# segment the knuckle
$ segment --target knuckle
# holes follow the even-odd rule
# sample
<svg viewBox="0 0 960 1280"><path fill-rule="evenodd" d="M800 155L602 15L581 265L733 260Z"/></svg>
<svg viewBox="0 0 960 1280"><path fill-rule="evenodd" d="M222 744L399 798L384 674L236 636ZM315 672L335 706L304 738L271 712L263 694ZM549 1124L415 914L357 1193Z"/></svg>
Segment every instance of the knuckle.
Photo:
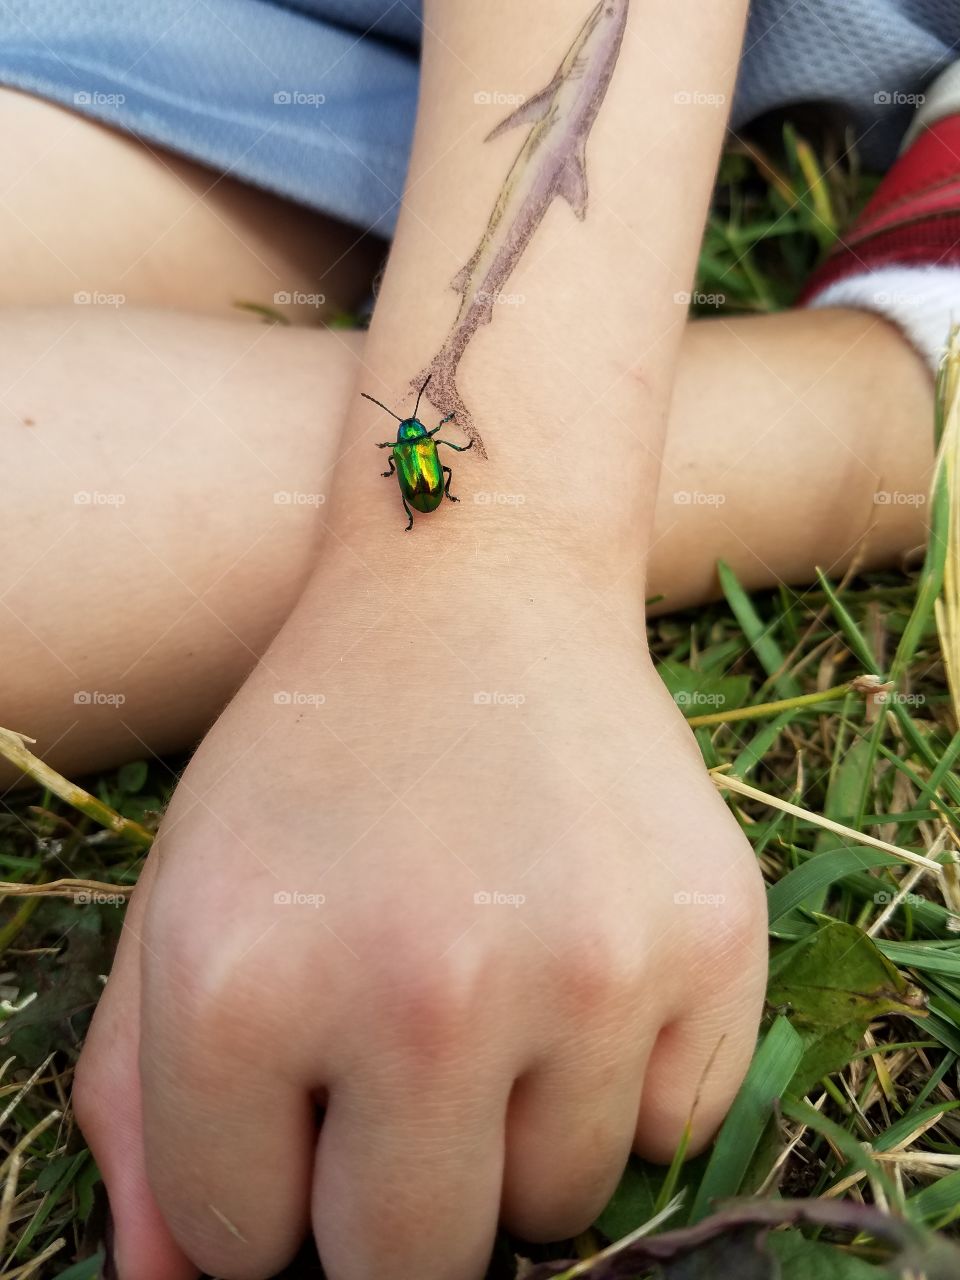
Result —
<svg viewBox="0 0 960 1280"><path fill-rule="evenodd" d="M643 970L639 955L635 955L614 937L597 930L571 940L565 948L559 967L558 977L564 1003L570 1015L578 1020L606 1017L617 1019L624 1013L625 1007L634 1005Z"/></svg>
<svg viewBox="0 0 960 1280"><path fill-rule="evenodd" d="M756 889L745 890L741 885L738 891L728 895L716 912L712 926L698 934L697 942L701 966L709 979L727 981L733 976L751 971L754 956L762 969L766 954L767 911L762 886L757 876Z"/></svg>
<svg viewBox="0 0 960 1280"><path fill-rule="evenodd" d="M265 1021L272 1006L265 996L264 979L271 969L268 963L260 975L231 949L223 950L212 939L191 944L188 957L173 941L152 956L144 971L143 1000L143 1035L154 1048L150 1056L150 1072L165 1076L188 1066L192 1083L203 1092L218 1089L224 1060L246 1061L261 1055L265 1041Z"/></svg>
<svg viewBox="0 0 960 1280"><path fill-rule="evenodd" d="M383 993L393 1036L401 1051L432 1060L460 1055L464 1041L475 1039L479 1025L489 1004L489 973L485 964L465 955L456 960L449 957L429 962L422 956L394 957L396 968L390 983Z"/></svg>
<svg viewBox="0 0 960 1280"><path fill-rule="evenodd" d="M81 1056L76 1066L71 1093L71 1105L78 1124L83 1133L87 1135L103 1130L107 1126L111 1108L110 1089L102 1075L98 1073L89 1053L85 1052Z"/></svg>
<svg viewBox="0 0 960 1280"><path fill-rule="evenodd" d="M257 941L267 931L259 920L252 918L228 934L211 929L209 919L191 903L173 915L168 911L148 914L144 935L146 946L143 956L144 995L150 1003L177 1016L188 1024L200 1024L216 1020L220 1011L248 1011L251 1003L263 997L273 974L274 951Z"/></svg>
<svg viewBox="0 0 960 1280"><path fill-rule="evenodd" d="M476 1002L469 986L447 971L439 974L418 975L410 980L404 992L400 1007L403 1011L402 1021L409 1039L416 1045L431 1051L451 1049L460 1043L470 1028L476 1012Z"/></svg>

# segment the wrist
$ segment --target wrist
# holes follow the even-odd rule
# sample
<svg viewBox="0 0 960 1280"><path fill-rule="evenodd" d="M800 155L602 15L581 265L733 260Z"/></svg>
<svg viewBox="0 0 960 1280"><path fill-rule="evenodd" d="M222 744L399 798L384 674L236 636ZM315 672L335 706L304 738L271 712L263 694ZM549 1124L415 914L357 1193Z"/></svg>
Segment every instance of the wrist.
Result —
<svg viewBox="0 0 960 1280"><path fill-rule="evenodd" d="M494 528L471 537L488 511L478 506L472 520L460 523L451 537L425 528L405 534L395 526L390 532L368 526L345 539L327 536L316 568L285 630L305 654L339 661L339 655L369 650L402 665L413 659L416 666L426 650L434 651L434 666L493 666L502 670L521 670L550 656L557 644L589 625L612 650L626 650L641 659L647 651L644 618L644 565L640 556L592 560L591 553L564 554L534 536L534 525L525 526L522 537L506 522L517 513L511 509L489 513ZM452 526L462 511L453 507L446 518ZM603 661L594 643L590 647L590 661Z"/></svg>
<svg viewBox="0 0 960 1280"><path fill-rule="evenodd" d="M487 457L475 449L438 448L439 463L450 468L449 490L456 502L444 500L429 514L414 510L410 532L398 475L382 475L391 465L392 449L375 447L396 439L398 420L363 399L350 412L331 481L331 500L326 509L324 554L378 565L390 576L433 563L446 583L456 564L460 577L485 564L497 573L499 581L535 584L552 580L560 563L598 585L641 591L655 504L664 413L656 411L643 384L628 371L592 404L571 396L565 413L556 387L544 388L534 407L523 379L490 379L483 385L501 388L490 394L474 393L481 406ZM368 384L397 413L412 413L412 404L393 404L380 381L363 375L358 391ZM469 441L453 422L444 425L436 438L461 447ZM428 407L419 417L431 431L440 419ZM518 393L516 402L501 389L505 383Z"/></svg>

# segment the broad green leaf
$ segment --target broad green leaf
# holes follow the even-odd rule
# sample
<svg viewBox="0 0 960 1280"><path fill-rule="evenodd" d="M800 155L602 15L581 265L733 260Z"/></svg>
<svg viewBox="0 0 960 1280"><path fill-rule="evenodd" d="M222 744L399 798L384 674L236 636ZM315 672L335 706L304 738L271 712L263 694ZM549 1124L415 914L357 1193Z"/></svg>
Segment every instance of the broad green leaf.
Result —
<svg viewBox="0 0 960 1280"><path fill-rule="evenodd" d="M654 1165L633 1156L630 1161L611 1199L594 1224L609 1240L618 1240L631 1233L654 1215L668 1171L666 1166ZM692 1196L692 1189L697 1186L709 1160L709 1154L705 1153L682 1164L675 1191L686 1190L688 1204Z"/></svg>
<svg viewBox="0 0 960 1280"><path fill-rule="evenodd" d="M671 659L658 664L657 671L671 695L686 716L720 713L740 707L745 703L750 687L750 679L747 675L725 676L697 669Z"/></svg>
<svg viewBox="0 0 960 1280"><path fill-rule="evenodd" d="M146 761L134 761L124 765L118 770L117 781L123 791L129 794L135 794L141 791L147 780L149 771Z"/></svg>
<svg viewBox="0 0 960 1280"><path fill-rule="evenodd" d="M773 1233L768 1239L768 1249L781 1263L780 1280L884 1280L894 1274L888 1269L876 1267L848 1252L834 1246L806 1239L798 1230Z"/></svg>
<svg viewBox="0 0 960 1280"><path fill-rule="evenodd" d="M755 1232L741 1232L715 1237L695 1249L660 1265L658 1280L715 1280L719 1277L734 1277L738 1280L780 1280L780 1269L776 1260L767 1249L764 1242L758 1243Z"/></svg>
<svg viewBox="0 0 960 1280"><path fill-rule="evenodd" d="M805 1094L818 1080L844 1066L861 1042L867 1028L872 1020L894 1012L915 1014L922 1005L922 993L906 981L893 964L884 957L872 940L856 926L829 920L812 935L792 945L774 961L767 996L769 1005L786 1015L803 1040L803 1060L791 1085L792 1095Z"/></svg>

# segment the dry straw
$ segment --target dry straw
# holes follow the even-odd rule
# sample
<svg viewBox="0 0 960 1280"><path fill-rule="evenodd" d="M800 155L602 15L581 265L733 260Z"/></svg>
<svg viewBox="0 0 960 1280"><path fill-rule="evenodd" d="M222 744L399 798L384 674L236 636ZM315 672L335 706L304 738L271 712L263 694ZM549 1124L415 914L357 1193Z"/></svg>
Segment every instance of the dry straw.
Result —
<svg viewBox="0 0 960 1280"><path fill-rule="evenodd" d="M957 470L960 463L960 325L952 330L938 380L938 430L939 440L934 480L935 503L938 499L945 505L945 517L941 525L945 538L942 592L935 604L935 614L956 724L960 727L960 475Z"/></svg>

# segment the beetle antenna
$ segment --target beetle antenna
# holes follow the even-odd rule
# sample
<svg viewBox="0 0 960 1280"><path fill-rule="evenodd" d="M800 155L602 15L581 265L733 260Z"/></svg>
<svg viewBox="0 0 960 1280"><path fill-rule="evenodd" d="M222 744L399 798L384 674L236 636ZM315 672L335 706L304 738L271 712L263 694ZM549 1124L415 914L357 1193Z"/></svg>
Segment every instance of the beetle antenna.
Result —
<svg viewBox="0 0 960 1280"><path fill-rule="evenodd" d="M366 393L361 393L362 397L366 398L376 404L387 412L398 421L404 421L385 405L383 403Z"/></svg>
<svg viewBox="0 0 960 1280"><path fill-rule="evenodd" d="M413 417L416 419L418 414L420 400L424 391L432 376L432 372L427 375L427 376L418 394L417 400Z"/></svg>

